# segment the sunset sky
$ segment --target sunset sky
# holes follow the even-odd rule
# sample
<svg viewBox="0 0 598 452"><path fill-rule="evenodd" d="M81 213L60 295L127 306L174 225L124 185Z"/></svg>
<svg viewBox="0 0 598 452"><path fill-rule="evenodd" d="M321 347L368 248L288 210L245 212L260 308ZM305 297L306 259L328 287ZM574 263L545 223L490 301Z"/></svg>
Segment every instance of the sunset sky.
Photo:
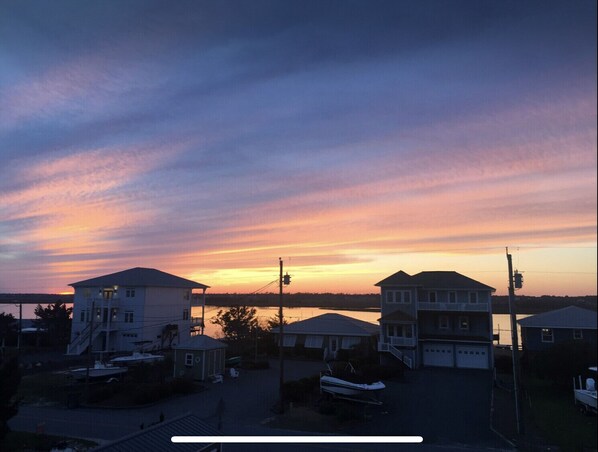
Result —
<svg viewBox="0 0 598 452"><path fill-rule="evenodd" d="M464 1L123 1L1 1L0 10L0 292L55 293L70 291L69 283L138 266L156 268L209 285L211 292L252 292L277 278L279 256L292 276L291 292L375 293L374 283L397 271L456 270L506 293L508 282L505 246L512 252L514 266L524 273L523 295L596 295L597 177L596 1Z"/></svg>

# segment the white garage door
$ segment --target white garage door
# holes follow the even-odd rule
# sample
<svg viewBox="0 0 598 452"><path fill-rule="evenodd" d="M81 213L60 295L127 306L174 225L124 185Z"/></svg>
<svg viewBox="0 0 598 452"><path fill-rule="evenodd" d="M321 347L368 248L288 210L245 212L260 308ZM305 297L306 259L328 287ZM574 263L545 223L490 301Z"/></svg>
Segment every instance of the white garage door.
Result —
<svg viewBox="0 0 598 452"><path fill-rule="evenodd" d="M488 346L469 346L457 345L455 350L456 354L456 366L462 368L489 369L489 361Z"/></svg>
<svg viewBox="0 0 598 452"><path fill-rule="evenodd" d="M453 350L453 344L437 344L431 343L423 345L423 362L424 366L454 367Z"/></svg>

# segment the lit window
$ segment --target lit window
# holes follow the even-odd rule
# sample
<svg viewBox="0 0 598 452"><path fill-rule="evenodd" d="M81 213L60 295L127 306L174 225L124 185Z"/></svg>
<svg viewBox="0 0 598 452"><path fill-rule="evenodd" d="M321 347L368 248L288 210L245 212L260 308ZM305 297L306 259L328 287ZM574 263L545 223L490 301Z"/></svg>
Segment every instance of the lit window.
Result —
<svg viewBox="0 0 598 452"><path fill-rule="evenodd" d="M466 316L462 316L460 317L459 318L459 328L462 330L469 330L469 318Z"/></svg>
<svg viewBox="0 0 598 452"><path fill-rule="evenodd" d="M541 341L544 342L550 342L550 343L554 342L553 331L552 329L548 328L542 328L541 333Z"/></svg>
<svg viewBox="0 0 598 452"><path fill-rule="evenodd" d="M573 333L573 337L575 340L579 340L583 339L583 334L581 329L575 329Z"/></svg>

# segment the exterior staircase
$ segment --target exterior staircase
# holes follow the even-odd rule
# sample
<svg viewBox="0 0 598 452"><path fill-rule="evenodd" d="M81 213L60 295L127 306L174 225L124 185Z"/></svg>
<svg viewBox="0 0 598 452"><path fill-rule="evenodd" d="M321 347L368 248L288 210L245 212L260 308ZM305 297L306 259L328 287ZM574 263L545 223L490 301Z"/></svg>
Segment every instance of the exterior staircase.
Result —
<svg viewBox="0 0 598 452"><path fill-rule="evenodd" d="M75 340L68 345L67 350L67 355L80 355L86 350L89 343L90 332L91 330L90 325L88 325ZM92 342L98 337L101 331L102 323L97 323L93 325L92 338Z"/></svg>
<svg viewBox="0 0 598 452"><path fill-rule="evenodd" d="M411 358L403 354L399 349L392 345L388 343L379 343L379 351L388 352L392 354L396 358L400 361L404 363L409 369L413 369L413 363Z"/></svg>

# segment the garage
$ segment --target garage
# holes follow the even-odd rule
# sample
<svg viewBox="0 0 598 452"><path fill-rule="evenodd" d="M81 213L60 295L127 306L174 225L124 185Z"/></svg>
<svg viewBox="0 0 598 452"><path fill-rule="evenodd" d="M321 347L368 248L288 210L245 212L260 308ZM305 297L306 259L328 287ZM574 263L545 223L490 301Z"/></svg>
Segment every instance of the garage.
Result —
<svg viewBox="0 0 598 452"><path fill-rule="evenodd" d="M456 362L456 366L459 368L489 369L489 355L487 346L461 345L457 345L455 350Z"/></svg>
<svg viewBox="0 0 598 452"><path fill-rule="evenodd" d="M454 367L453 344L429 343L423 344L423 365L426 366L449 367Z"/></svg>

